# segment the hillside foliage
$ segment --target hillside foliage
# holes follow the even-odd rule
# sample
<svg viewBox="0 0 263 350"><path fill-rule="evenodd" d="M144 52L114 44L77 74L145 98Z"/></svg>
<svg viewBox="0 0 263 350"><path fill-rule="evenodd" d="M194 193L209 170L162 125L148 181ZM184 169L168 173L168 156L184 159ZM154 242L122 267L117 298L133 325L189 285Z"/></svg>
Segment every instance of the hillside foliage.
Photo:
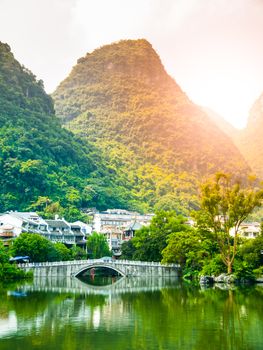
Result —
<svg viewBox="0 0 263 350"><path fill-rule="evenodd" d="M142 211L151 210L173 209L184 214L197 206L197 189L200 178L220 170L224 171L245 173L250 170L243 158L228 136L221 131L202 109L193 104L177 84L166 72L157 54L145 39L127 40L102 47L80 59L67 78L59 86L53 95L56 112L68 129L79 135L100 149L101 154L114 175L118 184L127 188L132 197L129 205Z"/></svg>
<svg viewBox="0 0 263 350"><path fill-rule="evenodd" d="M62 214L69 219L77 219L79 212L79 208L92 207L103 209L110 207L122 207L126 200L126 189L115 183L114 175L104 162L97 148L76 136L61 126L59 119L55 117L52 99L45 93L42 80L38 81L31 72L16 61L7 44L0 43L0 180L0 211L36 209L47 214L46 216L53 215L56 211L56 206L60 208Z"/></svg>
<svg viewBox="0 0 263 350"><path fill-rule="evenodd" d="M255 174L262 179L263 177L263 141L262 137L263 125L263 93L255 102L250 111L247 127L239 132L234 139L234 140L242 153Z"/></svg>

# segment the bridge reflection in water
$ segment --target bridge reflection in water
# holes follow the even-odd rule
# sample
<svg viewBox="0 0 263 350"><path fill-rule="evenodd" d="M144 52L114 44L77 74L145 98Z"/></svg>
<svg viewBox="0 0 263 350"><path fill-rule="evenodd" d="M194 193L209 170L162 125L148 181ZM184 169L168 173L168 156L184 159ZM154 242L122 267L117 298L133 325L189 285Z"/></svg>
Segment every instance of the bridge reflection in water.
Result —
<svg viewBox="0 0 263 350"><path fill-rule="evenodd" d="M166 287L166 288L179 286L179 280L175 277L168 278L152 277L121 277L114 283L101 286L88 284L77 278L60 277L40 278L35 277L32 283L25 284L20 289L26 292L31 291L29 292L38 291L61 293L68 293L86 295L95 295L116 296L121 294L139 292L156 291Z"/></svg>

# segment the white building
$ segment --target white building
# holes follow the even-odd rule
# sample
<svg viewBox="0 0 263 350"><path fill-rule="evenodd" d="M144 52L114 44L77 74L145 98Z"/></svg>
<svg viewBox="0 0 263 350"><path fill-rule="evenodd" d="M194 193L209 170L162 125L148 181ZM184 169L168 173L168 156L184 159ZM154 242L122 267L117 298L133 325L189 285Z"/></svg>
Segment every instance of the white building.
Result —
<svg viewBox="0 0 263 350"><path fill-rule="evenodd" d="M78 221L71 223L71 227L73 227L73 225L76 225L80 227L82 232L87 236L89 236L92 232L92 225L87 224L81 221Z"/></svg>
<svg viewBox="0 0 263 350"><path fill-rule="evenodd" d="M9 212L4 214L0 215L0 239L7 245L10 240L17 237L24 232L38 234L48 239L53 242L61 242L68 245L86 245L86 238L91 232L91 226L81 222L69 223L65 220L56 218L55 220L45 220L36 213L34 212Z"/></svg>
<svg viewBox="0 0 263 350"><path fill-rule="evenodd" d="M11 238L20 236L19 235L23 232L39 233L40 230L43 231L47 230L47 223L37 214L33 212L11 212L0 215L0 236L4 238L7 232Z"/></svg>
<svg viewBox="0 0 263 350"><path fill-rule="evenodd" d="M241 237L248 238L255 238L259 236L261 232L261 230L260 223L256 222L252 222L254 223L242 223L239 228L238 233Z"/></svg>
<svg viewBox="0 0 263 350"><path fill-rule="evenodd" d="M126 210L118 209L109 209L106 211L94 214L93 228L96 232L100 233L103 229L103 227L108 226L117 228L122 229L126 229L131 223L135 221L143 225L148 225L155 214L147 214L143 215L136 212L131 212Z"/></svg>
<svg viewBox="0 0 263 350"><path fill-rule="evenodd" d="M131 212L126 210L120 209L108 209L108 210L94 214L93 225L93 231L96 231L98 233L104 234L110 248L115 256L121 255L120 254L121 243L125 240L132 238L132 236L127 237L126 233L129 228L136 223L141 227L144 226L149 225L152 218L155 214L147 214L143 215L136 212Z"/></svg>
<svg viewBox="0 0 263 350"><path fill-rule="evenodd" d="M66 220L62 219L56 219L54 220L46 220L46 221L48 225L48 232L42 233L40 234L42 235L46 238L55 243L60 242L69 245L75 245L73 244L84 245L86 242L86 236L84 232L82 230L80 225L68 223Z"/></svg>

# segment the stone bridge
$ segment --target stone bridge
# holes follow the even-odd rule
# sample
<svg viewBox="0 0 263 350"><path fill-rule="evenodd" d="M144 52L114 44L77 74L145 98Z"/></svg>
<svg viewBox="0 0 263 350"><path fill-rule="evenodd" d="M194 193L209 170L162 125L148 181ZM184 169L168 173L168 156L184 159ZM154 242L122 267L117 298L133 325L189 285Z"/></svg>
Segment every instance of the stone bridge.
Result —
<svg viewBox="0 0 263 350"><path fill-rule="evenodd" d="M60 276L69 277L76 277L84 272L93 268L105 268L116 271L119 274L125 277L131 276L136 277L152 276L157 277L180 277L180 266L176 264L171 264L163 265L159 263L153 262L132 261L122 260L117 260L109 261L101 259L92 259L88 260L68 261L54 262L34 263L20 264L19 267L25 271L32 271L35 278L43 277L56 277Z"/></svg>

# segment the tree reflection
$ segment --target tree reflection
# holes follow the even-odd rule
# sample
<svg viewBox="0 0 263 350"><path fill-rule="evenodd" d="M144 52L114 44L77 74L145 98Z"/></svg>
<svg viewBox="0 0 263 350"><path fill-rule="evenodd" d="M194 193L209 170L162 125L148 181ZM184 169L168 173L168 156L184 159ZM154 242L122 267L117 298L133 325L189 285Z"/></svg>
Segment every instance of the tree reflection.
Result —
<svg viewBox="0 0 263 350"><path fill-rule="evenodd" d="M17 330L15 334L11 333L0 340L0 349L18 348L22 350L39 349L76 349L83 348L91 350L115 349L119 350L132 349L172 349L231 349L263 349L263 337L262 333L263 325L262 315L263 299L263 287L238 288L231 290L221 290L217 288L202 290L198 287L177 284L175 287L161 287L156 291L152 290L112 295L103 295L60 293L50 291L42 292L28 292L26 298L19 298L9 295L5 289L0 289L0 317L3 321L8 318L11 312L16 318Z"/></svg>

